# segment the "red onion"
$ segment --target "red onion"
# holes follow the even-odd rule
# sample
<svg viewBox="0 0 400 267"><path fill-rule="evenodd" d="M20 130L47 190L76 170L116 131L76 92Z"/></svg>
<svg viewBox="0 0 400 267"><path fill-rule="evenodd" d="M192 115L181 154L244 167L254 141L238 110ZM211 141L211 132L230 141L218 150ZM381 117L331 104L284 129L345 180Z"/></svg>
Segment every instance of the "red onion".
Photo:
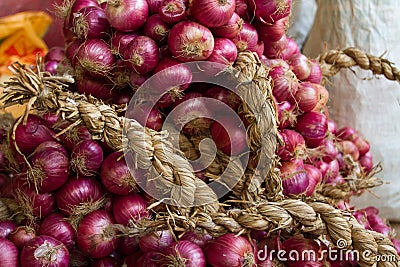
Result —
<svg viewBox="0 0 400 267"><path fill-rule="evenodd" d="M57 74L57 70L59 63L60 62L54 61L49 61L45 62L44 70L47 72L48 72L53 75L56 75Z"/></svg>
<svg viewBox="0 0 400 267"><path fill-rule="evenodd" d="M316 106L318 102L318 94L317 90L311 83L307 82L301 82L303 83L299 83L298 89L295 95L294 96L294 100L299 109L304 112L308 112L313 110Z"/></svg>
<svg viewBox="0 0 400 267"><path fill-rule="evenodd" d="M208 97L215 99L227 105L232 109L236 111L237 111L239 107L242 103L242 101L240 97L232 91L223 87L219 86L213 86L206 90L204 93L205 96ZM215 107L218 108L218 106Z"/></svg>
<svg viewBox="0 0 400 267"><path fill-rule="evenodd" d="M112 88L110 82L102 79L93 78L88 76L84 76L82 77L77 77L77 82L78 92L82 94L89 95L104 100L108 100L112 98L111 92Z"/></svg>
<svg viewBox="0 0 400 267"><path fill-rule="evenodd" d="M10 138L10 142L13 147L14 143L14 140L22 153L27 156L33 152L37 145L41 144L42 142L54 140L55 133L50 129L46 126L46 122L41 118L35 115L30 114L27 119L27 120L25 125L23 122L18 125L15 132L15 137L11 134Z"/></svg>
<svg viewBox="0 0 400 267"><path fill-rule="evenodd" d="M200 247L193 243L189 241L181 241L174 243L166 249L164 254L161 259L161 267L175 266L196 267L206 267L206 262L204 254Z"/></svg>
<svg viewBox="0 0 400 267"><path fill-rule="evenodd" d="M53 61L60 62L64 60L65 58L65 51L64 47L58 46L52 46L48 51L44 59L46 61L44 62Z"/></svg>
<svg viewBox="0 0 400 267"><path fill-rule="evenodd" d="M335 122L333 120L329 119L328 120L328 131L334 135L336 135L337 131L337 126Z"/></svg>
<svg viewBox="0 0 400 267"><path fill-rule="evenodd" d="M64 184L68 178L69 174L69 161L68 157L65 152L60 150L56 148L49 147L40 151L35 152L30 160L31 164L31 168L28 173L28 177L29 181L35 185L35 189L42 193L44 193L56 190Z"/></svg>
<svg viewBox="0 0 400 267"><path fill-rule="evenodd" d="M103 257L105 258L98 259L93 261L90 267L116 267L120 266L117 264L119 263L118 260L115 259L111 257Z"/></svg>
<svg viewBox="0 0 400 267"><path fill-rule="evenodd" d="M184 234L180 239L181 240L187 240L197 245L202 249L205 249L208 244L213 238L209 234L198 229L193 230L195 231L189 231Z"/></svg>
<svg viewBox="0 0 400 267"><path fill-rule="evenodd" d="M159 59L159 54L158 47L154 40L149 37L145 36L138 36L131 41L127 46L126 50L124 52L123 57L129 67L134 71L140 74L145 74L150 72L157 66Z"/></svg>
<svg viewBox="0 0 400 267"><path fill-rule="evenodd" d="M5 220L1 220L0 223L0 238L7 238L11 232L13 232L17 226L17 224L13 221Z"/></svg>
<svg viewBox="0 0 400 267"><path fill-rule="evenodd" d="M82 43L82 41L77 39L67 44L66 45L66 58L70 61L71 65L71 66L75 66L77 62L77 60L76 55Z"/></svg>
<svg viewBox="0 0 400 267"><path fill-rule="evenodd" d="M102 164L101 169L100 175L102 183L107 190L115 194L120 195L127 195L132 192L137 192L137 186L136 181L141 178L143 174L138 170L130 170L127 165L125 159L122 154L118 152L114 152L105 158ZM134 172L134 177L132 176L132 172Z"/></svg>
<svg viewBox="0 0 400 267"><path fill-rule="evenodd" d="M106 10L106 15L108 20L112 27L122 32L132 32L138 29L144 25L148 16L148 5L146 0L108 0Z"/></svg>
<svg viewBox="0 0 400 267"><path fill-rule="evenodd" d="M68 150L71 151L76 144L84 140L91 140L91 135L87 128L85 126L81 125L82 126L74 127L66 132L62 137L63 139L63 143Z"/></svg>
<svg viewBox="0 0 400 267"><path fill-rule="evenodd" d="M99 182L93 178L80 177L75 179L70 178L64 186L57 192L56 197L57 205L61 212L67 215L77 215L82 213L85 214L93 209L98 209L95 204L102 199L104 195L103 191Z"/></svg>
<svg viewBox="0 0 400 267"><path fill-rule="evenodd" d="M309 180L308 180L306 171L304 167L303 161L300 159L293 159L293 160L282 162L279 168L281 173L283 190L283 195L297 195L305 193L309 184Z"/></svg>
<svg viewBox="0 0 400 267"><path fill-rule="evenodd" d="M101 78L108 77L109 74L114 67L116 60L112 52L110 47L107 43L102 40L96 39L86 40L79 48L76 55L78 64L83 70L85 72L96 78ZM77 75L78 77L83 74L78 73Z"/></svg>
<svg viewBox="0 0 400 267"><path fill-rule="evenodd" d="M268 40L270 42L274 42L279 41L286 32L288 28L289 24L289 17L285 17L272 23L265 23L257 21L255 22L255 26L258 32L260 39L264 40Z"/></svg>
<svg viewBox="0 0 400 267"><path fill-rule="evenodd" d="M233 233L229 233L221 236L209 242L209 244L204 250L208 264L217 267L236 267L251 266L255 266L257 260L256 258L254 249L252 245L248 240L248 239L242 236L237 236Z"/></svg>
<svg viewBox="0 0 400 267"><path fill-rule="evenodd" d="M119 250L122 254L126 255L130 255L134 253L139 250L139 237L135 236L133 237L127 236L125 236L121 238Z"/></svg>
<svg viewBox="0 0 400 267"><path fill-rule="evenodd" d="M322 174L323 180L326 182L328 182L336 178L339 174L339 164L337 160L335 159L327 163L328 162L320 161L316 162L316 165L320 170Z"/></svg>
<svg viewBox="0 0 400 267"><path fill-rule="evenodd" d="M8 267L18 267L19 265L19 255L18 248L10 241L5 238L0 237L0 250L1 266Z"/></svg>
<svg viewBox="0 0 400 267"><path fill-rule="evenodd" d="M236 0L235 8L235 12L242 18L246 19L246 20L250 21L252 16L248 13L250 13L249 10L248 1L246 0Z"/></svg>
<svg viewBox="0 0 400 267"><path fill-rule="evenodd" d="M137 89L150 77L147 75L142 75L135 73L137 72L131 71L129 76L130 84L133 90L133 92L137 91Z"/></svg>
<svg viewBox="0 0 400 267"><path fill-rule="evenodd" d="M243 23L243 19L236 13L233 13L233 14L227 23L223 25L216 27L211 28L211 30L214 34L214 35L218 37L227 38L231 39L236 37L240 32L242 28Z"/></svg>
<svg viewBox="0 0 400 267"><path fill-rule="evenodd" d="M214 48L214 39L210 30L204 26L195 22L189 21L183 21L173 26L168 37L168 45L171 53L174 57L183 62L204 60L208 58L212 53Z"/></svg>
<svg viewBox="0 0 400 267"><path fill-rule="evenodd" d="M355 144L359 151L360 157L361 157L366 154L370 150L370 146L367 140L364 139L361 135L357 134L356 134L354 138L353 143Z"/></svg>
<svg viewBox="0 0 400 267"><path fill-rule="evenodd" d="M360 154L358 149L356 145L352 142L347 140L344 140L337 143L338 147L338 148L343 155L350 155L353 160L356 161L359 159Z"/></svg>
<svg viewBox="0 0 400 267"><path fill-rule="evenodd" d="M107 32L109 28L109 24L106 17L105 13L103 9L99 7L89 6L90 7L85 7L81 9L76 13L74 14L73 19L73 31L78 38L83 40L90 39L98 39L107 37Z"/></svg>
<svg viewBox="0 0 400 267"><path fill-rule="evenodd" d="M134 105L133 108L129 109L126 114L125 117L136 120L138 122L142 125L147 127L156 131L160 131L162 128L164 122L164 118L162 114L157 108L152 105L154 104L144 102L144 103Z"/></svg>
<svg viewBox="0 0 400 267"><path fill-rule="evenodd" d="M83 8L91 6L95 7L99 7L98 1L94 0L75 0L77 1L70 2L71 6L67 6L68 10L66 10L68 14L63 14L65 18L64 19L63 32L65 36L67 41L69 41L75 37L71 29L73 25L73 20L75 13L76 13Z"/></svg>
<svg viewBox="0 0 400 267"><path fill-rule="evenodd" d="M149 37L158 42L166 41L170 28L170 27L167 23L162 20L159 14L154 14L148 18L144 26L144 34Z"/></svg>
<svg viewBox="0 0 400 267"><path fill-rule="evenodd" d="M46 122L49 127L53 128L57 122L58 122L60 118L60 114L58 114L50 112L46 112L41 115L41 118Z"/></svg>
<svg viewBox="0 0 400 267"><path fill-rule="evenodd" d="M372 155L371 151L368 151L368 152L359 158L359 162L365 173L367 174L371 172L373 168L373 164Z"/></svg>
<svg viewBox="0 0 400 267"><path fill-rule="evenodd" d="M129 43L139 35L135 33L127 33L116 31L112 36L110 40L111 50L115 55L123 55Z"/></svg>
<svg viewBox="0 0 400 267"><path fill-rule="evenodd" d="M159 8L159 12L161 19L165 22L169 24L175 24L185 19L186 17L186 6L184 1L182 0L163 0Z"/></svg>
<svg viewBox="0 0 400 267"><path fill-rule="evenodd" d="M282 51L280 55L280 58L287 60L294 56L295 55L300 54L300 50L297 43L294 39L287 37L286 38L286 45L284 49ZM310 75L311 77L311 74Z"/></svg>
<svg viewBox="0 0 400 267"><path fill-rule="evenodd" d="M217 0L194 0L190 2L190 12L192 17L198 22L202 24L207 27L218 27L224 25L229 21L233 14L235 10L235 0L223 0L225 1Z"/></svg>
<svg viewBox="0 0 400 267"><path fill-rule="evenodd" d="M163 256L160 252L151 251L146 253L137 259L136 264L135 263L134 267L160 267L160 261Z"/></svg>
<svg viewBox="0 0 400 267"><path fill-rule="evenodd" d="M249 1L250 8L254 13L256 18L262 21L272 23L281 19L289 16L291 9L292 0L255 0L253 1Z"/></svg>
<svg viewBox="0 0 400 267"><path fill-rule="evenodd" d="M34 154L40 152L47 150L48 148L52 148L56 149L61 152L67 157L68 157L68 153L64 146L60 143L55 141L46 141L38 145L35 149Z"/></svg>
<svg viewBox="0 0 400 267"><path fill-rule="evenodd" d="M113 104L120 105L128 105L132 98L134 92L130 89L132 88L124 88L126 89L116 90L114 89L112 92L112 100Z"/></svg>
<svg viewBox="0 0 400 267"><path fill-rule="evenodd" d="M327 132L327 119L325 115L321 113L312 111L302 115L297 118L297 122L295 126L296 131L303 135L307 146L312 148L320 145L324 138Z"/></svg>
<svg viewBox="0 0 400 267"><path fill-rule="evenodd" d="M329 114L327 108L326 110L326 105L329 99L329 93L327 89L323 86L322 85L313 83L312 85L315 89L316 88L318 96L318 101L316 106L313 111L319 111L317 112L323 111L326 115Z"/></svg>
<svg viewBox="0 0 400 267"><path fill-rule="evenodd" d="M283 129L280 133L282 140L284 143L284 145L279 147L277 151L277 155L281 158L282 161L287 161L294 158L302 158L304 157L306 148L305 141L301 134L297 133L296 131L285 129Z"/></svg>
<svg viewBox="0 0 400 267"><path fill-rule="evenodd" d="M339 129L337 132L336 136L340 139L344 140L348 140L352 141L354 138L356 134L356 130L348 126L346 126L344 127Z"/></svg>
<svg viewBox="0 0 400 267"><path fill-rule="evenodd" d="M43 235L35 238L28 242L24 247L21 252L20 259L21 267L40 267L44 266L55 267L69 267L69 253L67 249L64 244L52 237Z"/></svg>
<svg viewBox="0 0 400 267"><path fill-rule="evenodd" d="M107 256L116 249L117 245L116 231L113 227L114 219L113 221L112 215L103 210L96 210L89 214L84 217L80 223L77 230L76 240L78 248L83 251L91 257L96 259L101 258Z"/></svg>
<svg viewBox="0 0 400 267"><path fill-rule="evenodd" d="M304 164L304 168L307 174L307 177L309 181L309 183L305 193L307 197L313 195L315 191L317 186L321 183L322 179L322 174L320 170L316 167L312 165L308 164Z"/></svg>
<svg viewBox="0 0 400 267"><path fill-rule="evenodd" d="M322 81L322 73L321 68L319 64L316 60L312 60L313 59L309 60L309 62L311 65L310 73L309 77L304 80L317 84L320 84Z"/></svg>
<svg viewBox="0 0 400 267"><path fill-rule="evenodd" d="M117 223L127 225L131 223L135 223L143 218L148 218L150 215L147 209L147 204L145 200L141 196L137 194L132 194L127 196L116 196L113 201L113 211L114 217Z"/></svg>
<svg viewBox="0 0 400 267"><path fill-rule="evenodd" d="M159 9L162 3L162 0L147 0L149 12L149 14L154 14L159 13Z"/></svg>
<svg viewBox="0 0 400 267"><path fill-rule="evenodd" d="M28 242L32 239L36 237L36 231L32 228L28 226L18 226L14 231L10 233L8 239L12 241L16 246L17 248L22 249L25 245Z"/></svg>
<svg viewBox="0 0 400 267"><path fill-rule="evenodd" d="M285 70L284 67L278 66L269 71L269 75L273 81L273 94L277 101L280 102L291 99L296 93L298 89L298 81L294 73L290 70Z"/></svg>
<svg viewBox="0 0 400 267"><path fill-rule="evenodd" d="M295 110L295 106L290 104L287 100L277 104L278 112L278 117L279 127L282 129L286 128L290 126L294 126L297 119L297 117L294 111Z"/></svg>
<svg viewBox="0 0 400 267"><path fill-rule="evenodd" d="M53 193L48 192L46 193L35 193L35 189L24 186L22 186L15 190L15 196L19 204L25 213L24 215L29 216L33 216L30 220L38 218L43 218L52 212L55 208L55 201Z"/></svg>
<svg viewBox="0 0 400 267"><path fill-rule="evenodd" d="M289 63L292 68L292 69L296 76L299 80L305 80L310 76L311 70L311 65L310 61L305 55L301 54L295 54L289 59Z"/></svg>
<svg viewBox="0 0 400 267"><path fill-rule="evenodd" d="M45 235L53 237L62 242L70 251L73 247L75 242L75 232L73 228L70 223L68 223L66 219L62 214L58 213L52 213L45 218L41 223L38 233L40 235Z"/></svg>
<svg viewBox="0 0 400 267"><path fill-rule="evenodd" d="M212 113L207 106L206 100L201 93L193 92L188 92L182 98L175 101L173 107L173 112L169 114L171 115L174 122L178 129L182 130L185 134L192 135L198 134L206 132L209 128L212 122Z"/></svg>
<svg viewBox="0 0 400 267"><path fill-rule="evenodd" d="M264 43L264 55L268 57L269 58L277 59L278 58L282 58L282 55L285 51L287 47L287 43L288 41L286 35L284 35L277 41L269 41L271 40L261 38L261 39Z"/></svg>
<svg viewBox="0 0 400 267"><path fill-rule="evenodd" d="M254 51L255 52L257 53L258 57L262 57L263 55L265 46L263 41L261 40L260 39L257 43L257 45Z"/></svg>
<svg viewBox="0 0 400 267"><path fill-rule="evenodd" d="M141 237L139 241L139 244L141 251L145 253L153 251L160 252L164 251L164 250L174 242L174 238L172 233L168 230L164 230L162 231L158 231Z"/></svg>
<svg viewBox="0 0 400 267"><path fill-rule="evenodd" d="M154 71L155 74L150 81L152 90L156 94L163 94L166 92L170 92L173 99L175 99L175 95L180 95L180 91L187 89L190 84L192 80L192 73L189 67L185 64L183 64L172 58L168 57L161 60L157 66Z"/></svg>
<svg viewBox="0 0 400 267"><path fill-rule="evenodd" d="M287 262L288 267L301 267L308 266L319 267L323 267L325 263L317 260L321 258L320 251L320 245L316 241L309 239L305 239L302 235L298 235L288 239L282 243L283 250L286 252L287 258Z"/></svg>
<svg viewBox="0 0 400 267"><path fill-rule="evenodd" d="M215 75L219 73L227 68L232 66L236 60L237 56L237 48L235 44L231 40L224 38L216 38L215 40L214 49L210 57L206 60L217 63L219 64L208 64L209 67L205 70L207 74L211 75Z"/></svg>
<svg viewBox="0 0 400 267"><path fill-rule="evenodd" d="M103 152L101 147L96 141L90 140L83 140L74 146L71 153L71 165L73 169L77 175L88 176L92 176L96 174L100 167L103 160Z"/></svg>
<svg viewBox="0 0 400 267"><path fill-rule="evenodd" d="M255 51L257 46L258 39L258 34L256 29L253 25L248 22L244 21L242 25L242 28L238 35L231 39L236 45L239 52L242 52L247 50L250 51Z"/></svg>

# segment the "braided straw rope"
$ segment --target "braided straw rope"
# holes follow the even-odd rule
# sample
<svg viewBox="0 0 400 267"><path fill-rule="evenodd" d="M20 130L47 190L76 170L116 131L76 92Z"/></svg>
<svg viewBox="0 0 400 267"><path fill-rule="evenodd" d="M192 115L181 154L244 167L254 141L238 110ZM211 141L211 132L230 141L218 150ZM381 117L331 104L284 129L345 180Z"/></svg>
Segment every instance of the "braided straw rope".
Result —
<svg viewBox="0 0 400 267"><path fill-rule="evenodd" d="M167 132L156 132L141 126L135 121L118 117L115 110L101 101L66 91L67 82L71 82L71 77L52 77L41 72L35 73L19 64L13 64L11 69L15 76L10 81L5 83L5 89L3 98L6 104L27 103L27 112L33 107L39 111L59 112L62 118L71 122L73 126L84 123L92 134L94 139L104 140L115 150L130 150L135 152L138 166L142 168L151 167L167 182L188 185L185 189L185 194L171 192L171 196L180 201L194 205L199 199L205 203L213 199L214 192L204 183L195 177L189 163L166 139ZM183 231L195 228L203 228L216 237L228 232L241 234L248 233L253 229L270 231L278 229L296 229L302 232L316 236L327 234L334 244L340 240L345 240L348 249L352 248L361 252L372 251L373 255L386 253L397 255L389 240L379 234L363 229L361 225L346 212L338 210L326 203L320 202L305 202L294 199L285 199L272 202L265 200L260 196L260 201L253 203L248 209L233 209L225 211L216 202L194 209L182 209L167 204L168 213L158 213L155 220L140 221L138 227L131 229L132 234L143 234L147 232L172 226L176 231ZM360 261L360 266L397 266L397 262L378 262L373 258ZM126 125L126 135L123 135L122 125ZM122 138L129 139L125 142L121 142ZM186 195L192 194L187 198L182 198Z"/></svg>
<svg viewBox="0 0 400 267"><path fill-rule="evenodd" d="M375 74L384 75L387 79L396 81L400 82L400 70L391 62L387 59L371 55L364 52L359 49L352 47L341 50L331 50L326 52L319 56L317 60L321 63L320 64L323 76L328 77L334 76L336 74L343 68L350 68L354 66L358 66L363 69L367 70L371 70Z"/></svg>

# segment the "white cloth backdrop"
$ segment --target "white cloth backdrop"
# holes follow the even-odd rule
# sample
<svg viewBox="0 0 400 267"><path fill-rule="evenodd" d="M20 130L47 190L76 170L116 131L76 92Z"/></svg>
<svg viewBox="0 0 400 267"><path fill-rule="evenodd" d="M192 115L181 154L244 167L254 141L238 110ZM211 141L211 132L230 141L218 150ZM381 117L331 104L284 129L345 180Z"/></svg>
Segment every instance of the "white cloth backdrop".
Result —
<svg viewBox="0 0 400 267"><path fill-rule="evenodd" d="M354 198L352 203L359 207L373 205L380 209L381 215L389 219L400 221L400 85L395 82L389 81L382 77L374 77L370 72L354 68L355 73L349 70L342 71L332 79L333 84L330 88L330 95L331 99L329 103L331 116L341 126L346 125L353 126L370 141L375 162L382 162L383 170L378 176L391 183L375 189L372 191L378 195L379 199L368 193L359 198ZM317 0L318 8L313 26L308 40L304 46L304 54L315 58L323 50L324 42L326 42L328 49L339 49L354 46L374 55L378 56L386 52L384 56L400 66L400 9L399 0Z"/></svg>

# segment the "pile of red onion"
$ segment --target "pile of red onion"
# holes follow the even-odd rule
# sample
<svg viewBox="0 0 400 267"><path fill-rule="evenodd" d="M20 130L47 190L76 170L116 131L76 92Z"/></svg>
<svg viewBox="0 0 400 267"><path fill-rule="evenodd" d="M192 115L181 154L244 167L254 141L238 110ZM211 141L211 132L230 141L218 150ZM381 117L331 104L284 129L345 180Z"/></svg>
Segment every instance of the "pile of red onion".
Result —
<svg viewBox="0 0 400 267"><path fill-rule="evenodd" d="M171 122L186 135L209 135L221 152L231 156L240 156L247 151L246 126L248 122L239 112L242 102L240 97L226 88L204 83L192 83L193 75L190 69L180 63L198 61L218 64L204 71L204 75L216 75L234 64L240 51L251 51L256 53L266 67L273 82L273 95L276 103L281 144L277 149L284 194L289 197L308 197L314 195L320 186L343 184L348 175L365 176L373 172L373 163L369 145L362 135L350 127L338 128L334 121L330 120L327 105L329 93L321 84L322 75L319 63L302 55L295 41L286 35L292 0L107 0L76 0L67 2L63 26L66 46L51 48L45 59L45 70L53 74L73 71L78 92L120 105L128 103L139 87L155 74L160 74L150 82L161 98L155 103L145 101L126 114L148 128L160 131L167 115L171 114ZM182 234L165 230L138 237L121 232L121 228L135 227L140 220L154 218L153 210L148 210L151 198L137 186L147 177L144 171L130 171L121 153L112 151L104 142L93 141L87 127L77 126L61 136L55 134L70 125L54 114L28 115L26 124L17 125L15 135L9 134L10 141L7 153L0 151L0 258L6 266L137 266L236 267L275 266L276 255L269 253L262 257L263 248L272 248L276 251L296 251L300 253L306 249L319 253L325 244L300 236L280 236L279 231L268 232L254 231L249 235L227 234L214 238L199 228ZM368 229L378 231L392 238L390 229L372 207L352 213ZM287 266L324 266L324 262L319 262L312 258L299 261L288 260ZM225 115L221 106L225 106L238 116L236 121ZM338 262L330 262L331 266L354 266L353 260ZM221 105L210 105L206 98L221 102ZM22 216L13 216L16 207L23 212ZM1 142L6 142L7 136L1 136ZM399 248L399 241L392 239Z"/></svg>

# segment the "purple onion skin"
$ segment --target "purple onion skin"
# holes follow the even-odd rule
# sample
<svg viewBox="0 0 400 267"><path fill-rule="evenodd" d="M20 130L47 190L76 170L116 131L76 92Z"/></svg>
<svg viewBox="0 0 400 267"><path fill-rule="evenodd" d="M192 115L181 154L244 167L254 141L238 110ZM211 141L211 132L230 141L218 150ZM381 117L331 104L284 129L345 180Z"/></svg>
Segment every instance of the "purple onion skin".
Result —
<svg viewBox="0 0 400 267"><path fill-rule="evenodd" d="M78 175L87 176L92 176L96 174L100 167L102 163L103 159L103 153L102 148L96 141L90 140L84 140L76 144L71 153L71 162L74 170Z"/></svg>
<svg viewBox="0 0 400 267"><path fill-rule="evenodd" d="M41 224L38 233L40 235L47 235L53 237L61 242L70 250L73 248L75 241L74 242L75 236L75 232L72 226L68 223L66 219L62 214L58 213L53 213L44 218Z"/></svg>
<svg viewBox="0 0 400 267"><path fill-rule="evenodd" d="M85 7L81 9L75 14L73 22L74 26L74 32L78 38L82 40L93 39L104 39L108 37L107 31L109 30L110 26L107 20L104 10L99 7L88 6L90 7Z"/></svg>
<svg viewBox="0 0 400 267"><path fill-rule="evenodd" d="M12 221L2 220L4 221L0 221L0 238L7 238L10 233L14 231L14 230L17 226L18 225L14 222Z"/></svg>

